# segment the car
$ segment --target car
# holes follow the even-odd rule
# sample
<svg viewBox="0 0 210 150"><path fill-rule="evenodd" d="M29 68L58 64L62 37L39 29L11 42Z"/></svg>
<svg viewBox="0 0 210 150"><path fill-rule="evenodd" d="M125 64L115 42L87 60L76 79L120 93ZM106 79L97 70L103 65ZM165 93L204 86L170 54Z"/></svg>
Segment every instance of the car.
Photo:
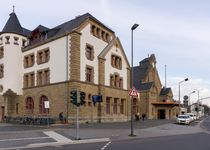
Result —
<svg viewBox="0 0 210 150"><path fill-rule="evenodd" d="M196 118L193 113L188 113L185 115L189 115L191 117L191 121L197 120L196 119Z"/></svg>
<svg viewBox="0 0 210 150"><path fill-rule="evenodd" d="M180 124L190 125L190 124L192 120L192 118L188 115L179 115L176 120L177 123Z"/></svg>

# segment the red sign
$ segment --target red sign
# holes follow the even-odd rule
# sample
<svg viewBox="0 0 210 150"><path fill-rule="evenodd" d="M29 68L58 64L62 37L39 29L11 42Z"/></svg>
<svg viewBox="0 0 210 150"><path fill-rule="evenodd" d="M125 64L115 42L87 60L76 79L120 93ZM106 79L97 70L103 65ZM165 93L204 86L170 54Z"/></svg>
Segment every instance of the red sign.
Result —
<svg viewBox="0 0 210 150"><path fill-rule="evenodd" d="M130 92L129 91L129 96L136 96L137 98L138 94L138 93L136 89L135 88L134 86Z"/></svg>

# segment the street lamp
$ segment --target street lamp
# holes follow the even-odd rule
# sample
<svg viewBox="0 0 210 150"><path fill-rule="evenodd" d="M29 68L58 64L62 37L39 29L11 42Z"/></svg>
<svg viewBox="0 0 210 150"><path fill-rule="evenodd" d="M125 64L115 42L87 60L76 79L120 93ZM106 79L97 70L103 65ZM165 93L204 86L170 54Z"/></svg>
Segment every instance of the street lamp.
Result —
<svg viewBox="0 0 210 150"><path fill-rule="evenodd" d="M197 91L193 90L195 91L190 92L188 98L189 96L188 107L188 112L191 113L190 98L191 94L195 93Z"/></svg>
<svg viewBox="0 0 210 150"><path fill-rule="evenodd" d="M186 78L185 79L179 82L179 108L181 112L180 103L181 103L180 96L180 84L189 80L190 79Z"/></svg>
<svg viewBox="0 0 210 150"><path fill-rule="evenodd" d="M198 96L197 103L197 114L199 117L199 113L200 106L199 102L200 104L199 99L199 90L197 89L193 89L196 91L197 91Z"/></svg>
<svg viewBox="0 0 210 150"><path fill-rule="evenodd" d="M189 93L189 106L190 104L190 98L191 94L195 93L196 91L195 90Z"/></svg>
<svg viewBox="0 0 210 150"><path fill-rule="evenodd" d="M133 32L139 25L138 24L134 24L131 28L131 88L133 88ZM133 97L131 97L131 131L130 136L135 136L133 132Z"/></svg>

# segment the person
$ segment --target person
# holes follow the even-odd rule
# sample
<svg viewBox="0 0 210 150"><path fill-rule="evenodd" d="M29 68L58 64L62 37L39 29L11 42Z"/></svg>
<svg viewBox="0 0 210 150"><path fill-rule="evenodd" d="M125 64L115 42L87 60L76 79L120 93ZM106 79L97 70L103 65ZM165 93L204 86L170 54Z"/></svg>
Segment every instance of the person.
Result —
<svg viewBox="0 0 210 150"><path fill-rule="evenodd" d="M142 119L144 122L146 115L144 112L142 115Z"/></svg>
<svg viewBox="0 0 210 150"><path fill-rule="evenodd" d="M62 124L64 120L63 113L64 112L60 112L59 115L59 119L61 122Z"/></svg>

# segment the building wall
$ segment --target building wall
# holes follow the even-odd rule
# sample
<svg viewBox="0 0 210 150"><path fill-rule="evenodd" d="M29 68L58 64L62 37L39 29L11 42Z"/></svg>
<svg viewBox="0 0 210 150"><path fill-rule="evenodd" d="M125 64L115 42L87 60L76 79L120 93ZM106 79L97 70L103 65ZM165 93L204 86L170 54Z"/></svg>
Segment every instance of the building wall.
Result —
<svg viewBox="0 0 210 150"><path fill-rule="evenodd" d="M23 45L22 44L22 40L26 40L26 38L22 36L15 34L10 33L5 33L0 35L0 38L2 38L2 43L0 46L0 47L3 46L4 50L4 54L3 58L0 59L0 64L3 64L4 66L4 76L1 80L0 78L0 85L4 86L3 87L3 89L0 93L1 94L8 90L9 89L11 89L18 94L22 94L22 84L23 80L22 75L23 70L22 70L21 66L23 66L22 55L21 49ZM7 42L6 37L9 37L9 42L10 43L6 44ZM14 37L19 39L16 42L14 39Z"/></svg>
<svg viewBox="0 0 210 150"><path fill-rule="evenodd" d="M88 65L94 68L94 82L92 83L98 84L99 82L98 75L99 77L98 71L99 73L98 66L98 56L103 50L107 45L108 43L92 35L90 29L91 26L90 23L81 30L81 44L80 42L81 47L80 51L81 57L80 62L81 60L81 81L86 81L86 65ZM86 44L93 46L94 52L94 59L92 61L87 59L85 54L86 48Z"/></svg>
<svg viewBox="0 0 210 150"><path fill-rule="evenodd" d="M127 68L129 68L129 66L127 66L127 64L123 54L122 55L122 50L118 47L115 46L117 45L113 45L106 55L105 60L106 60L105 63L105 84L106 86L110 86L110 74L118 73L121 78L122 76L123 80L123 89L127 89ZM119 56L121 58L122 62L122 69L118 69L111 66L111 57L113 54Z"/></svg>
<svg viewBox="0 0 210 150"><path fill-rule="evenodd" d="M25 56L34 52L35 60L34 66L27 68L23 69L23 74L24 74L35 71L35 75L36 74L38 70L44 69L46 68L50 68L50 83L55 83L59 82L66 81L67 71L66 73L67 69L69 72L69 64L66 62L69 62L70 56L69 58L70 53L69 52L70 42L69 42L71 38L70 36L67 36L60 38L50 42L37 47L31 49L24 52L23 53L22 62ZM48 62L41 64L37 64L37 51L42 50L47 48L49 48L50 52L50 58ZM35 86L37 82L36 83L37 78L35 76ZM68 69L66 68L67 66L68 64ZM68 78L69 80L69 76L68 74Z"/></svg>

